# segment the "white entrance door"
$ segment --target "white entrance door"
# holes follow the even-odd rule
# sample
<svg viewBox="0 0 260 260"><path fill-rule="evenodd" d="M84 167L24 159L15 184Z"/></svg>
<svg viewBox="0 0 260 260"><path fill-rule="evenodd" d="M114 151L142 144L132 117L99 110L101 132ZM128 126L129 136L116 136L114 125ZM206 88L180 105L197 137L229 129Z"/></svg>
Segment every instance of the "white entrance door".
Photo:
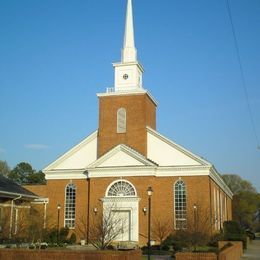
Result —
<svg viewBox="0 0 260 260"><path fill-rule="evenodd" d="M138 220L139 212L139 198L137 197L130 198L130 197L126 198L122 197L116 197L112 198L102 198L103 204L103 214L108 216L112 218L112 223L116 223L113 228L118 229L115 227L120 227L121 230L115 233L116 237L115 241L133 241L138 243L139 237L139 218Z"/></svg>
<svg viewBox="0 0 260 260"><path fill-rule="evenodd" d="M131 211L129 210L115 210L117 211L113 211L115 219L116 219L116 231L118 234L116 238L116 241L130 241L131 239Z"/></svg>

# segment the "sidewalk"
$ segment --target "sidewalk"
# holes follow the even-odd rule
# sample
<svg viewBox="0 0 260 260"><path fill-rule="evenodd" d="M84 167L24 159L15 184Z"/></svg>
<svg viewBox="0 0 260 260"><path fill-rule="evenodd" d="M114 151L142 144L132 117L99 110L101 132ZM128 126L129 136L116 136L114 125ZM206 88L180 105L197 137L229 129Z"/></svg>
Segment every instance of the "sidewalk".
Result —
<svg viewBox="0 0 260 260"><path fill-rule="evenodd" d="M252 240L252 241L248 243L248 247L246 251L244 253L241 259L243 260L252 259L256 259L260 260L260 240Z"/></svg>

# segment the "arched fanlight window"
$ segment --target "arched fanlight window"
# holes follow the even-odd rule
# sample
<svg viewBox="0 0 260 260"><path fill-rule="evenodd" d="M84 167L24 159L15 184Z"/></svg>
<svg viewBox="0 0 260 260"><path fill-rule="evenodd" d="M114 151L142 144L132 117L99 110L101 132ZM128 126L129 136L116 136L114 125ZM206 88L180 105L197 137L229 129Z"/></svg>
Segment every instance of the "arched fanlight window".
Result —
<svg viewBox="0 0 260 260"><path fill-rule="evenodd" d="M126 131L126 109L124 108L119 108L117 112L117 133L125 133Z"/></svg>
<svg viewBox="0 0 260 260"><path fill-rule="evenodd" d="M76 186L73 184L69 184L66 186L65 193L65 226L70 228L74 228L75 226L75 218L76 200Z"/></svg>
<svg viewBox="0 0 260 260"><path fill-rule="evenodd" d="M136 192L134 187L129 182L122 180L121 180L112 184L109 188L107 192L107 196L116 197L132 196L136 196Z"/></svg>
<svg viewBox="0 0 260 260"><path fill-rule="evenodd" d="M183 229L187 228L187 199L186 186L184 182L185 181L180 180L176 182L174 186L174 207L175 225L175 229Z"/></svg>

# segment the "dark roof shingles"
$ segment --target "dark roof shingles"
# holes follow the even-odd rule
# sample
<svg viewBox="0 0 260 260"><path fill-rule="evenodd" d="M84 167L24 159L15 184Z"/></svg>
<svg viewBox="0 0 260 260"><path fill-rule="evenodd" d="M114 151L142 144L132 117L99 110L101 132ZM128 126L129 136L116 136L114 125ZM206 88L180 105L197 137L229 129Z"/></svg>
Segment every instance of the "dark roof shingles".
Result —
<svg viewBox="0 0 260 260"><path fill-rule="evenodd" d="M17 194L27 197L25 196L33 196L37 197L38 196L28 190L17 184L11 180L7 178L3 177L5 176L0 175L0 193L3 192L3 193L5 192Z"/></svg>

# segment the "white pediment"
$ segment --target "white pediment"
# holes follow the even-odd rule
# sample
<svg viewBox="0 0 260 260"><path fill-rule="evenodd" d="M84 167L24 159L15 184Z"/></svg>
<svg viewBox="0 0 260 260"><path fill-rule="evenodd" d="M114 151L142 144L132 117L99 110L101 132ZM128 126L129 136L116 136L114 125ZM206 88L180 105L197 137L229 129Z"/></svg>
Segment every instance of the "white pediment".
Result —
<svg viewBox="0 0 260 260"><path fill-rule="evenodd" d="M88 167L89 168L98 168L119 167L125 167L144 166L153 166L156 164L151 161L147 159L142 155L133 149L123 144L120 144L108 152Z"/></svg>
<svg viewBox="0 0 260 260"><path fill-rule="evenodd" d="M147 157L158 164L160 166L174 166L172 167L181 166L201 166L212 165L200 157L194 154L177 144L162 135L151 128L147 127Z"/></svg>
<svg viewBox="0 0 260 260"><path fill-rule="evenodd" d="M46 167L43 171L45 173L52 171L67 170L75 170L87 168L86 167L90 164L97 160L97 131L96 131L90 135L77 145L75 146L66 153L60 157L52 163Z"/></svg>

